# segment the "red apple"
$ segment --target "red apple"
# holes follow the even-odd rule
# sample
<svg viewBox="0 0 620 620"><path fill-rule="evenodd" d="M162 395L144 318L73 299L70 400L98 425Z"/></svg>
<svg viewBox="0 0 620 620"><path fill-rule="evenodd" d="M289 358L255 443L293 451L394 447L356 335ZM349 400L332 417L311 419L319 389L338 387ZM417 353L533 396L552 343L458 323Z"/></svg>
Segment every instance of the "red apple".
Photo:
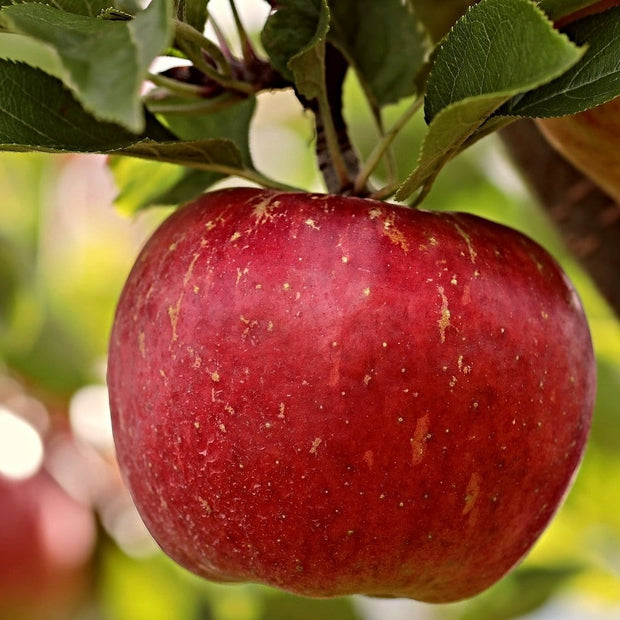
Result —
<svg viewBox="0 0 620 620"><path fill-rule="evenodd" d="M43 468L27 479L11 479L0 474L0 616L4 618L37 618L65 617L81 598L86 576L86 567L92 551L95 533L94 521L90 509L70 497Z"/></svg>
<svg viewBox="0 0 620 620"><path fill-rule="evenodd" d="M585 111L575 115L537 120L537 125L549 143L569 161L608 193L616 202L620 203L620 96L602 105Z"/></svg>
<svg viewBox="0 0 620 620"><path fill-rule="evenodd" d="M354 593L407 597L437 602L473 596L500 578L530 549L562 501L581 459L590 424L595 388L595 369L589 331L577 295L560 268L543 249L517 232L471 215L431 213L358 198L234 188L209 194L173 214L151 238L134 266L120 300L111 338L108 375L114 431L120 465L144 521L165 552L186 568L213 581L257 581L303 595L326 597Z"/></svg>

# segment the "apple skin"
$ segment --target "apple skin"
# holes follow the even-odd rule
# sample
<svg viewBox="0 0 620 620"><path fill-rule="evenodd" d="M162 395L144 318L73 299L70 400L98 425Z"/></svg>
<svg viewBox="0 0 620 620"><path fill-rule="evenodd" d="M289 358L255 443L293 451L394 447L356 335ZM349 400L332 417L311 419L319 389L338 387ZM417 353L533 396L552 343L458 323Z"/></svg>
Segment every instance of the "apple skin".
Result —
<svg viewBox="0 0 620 620"><path fill-rule="evenodd" d="M557 151L598 185L620 205L620 96L606 103L574 115L555 118L537 119L536 124L547 140Z"/></svg>
<svg viewBox="0 0 620 620"><path fill-rule="evenodd" d="M590 425L595 389L595 365L588 327L576 293L554 260L538 245L513 230L471 215L431 213L353 197L284 193L247 188L216 191L175 212L150 239L135 264L120 298L110 343L108 373L113 428L120 466L145 524L166 553L187 569L212 581L255 581L307 596L327 597L357 593L443 602L474 596L504 575L533 545L564 498L581 459Z"/></svg>

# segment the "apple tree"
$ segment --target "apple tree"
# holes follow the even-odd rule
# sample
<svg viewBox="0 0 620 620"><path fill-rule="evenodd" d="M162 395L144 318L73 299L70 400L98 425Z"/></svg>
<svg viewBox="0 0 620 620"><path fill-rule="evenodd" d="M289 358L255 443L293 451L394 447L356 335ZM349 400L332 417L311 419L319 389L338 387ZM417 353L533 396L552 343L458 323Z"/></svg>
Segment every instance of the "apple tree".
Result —
<svg viewBox="0 0 620 620"><path fill-rule="evenodd" d="M612 479L620 479L616 401L620 378L620 7L617 2L580 0L404 0L284 0L245 2L206 0L0 2L0 145L4 188L0 218L0 411L32 423L44 440L40 469L99 517L101 543L71 605L87 608L90 600L120 617L170 617L300 617L372 617L369 600L307 601L260 586L221 587L189 577L157 556L138 561L117 551L125 536L114 517L120 502L140 527L121 479L122 474L154 539L180 564L214 581L258 581L296 594L405 596L438 603L470 598L453 606L416 607L424 617L512 617L536 609L572 585L589 592L617 590L620 535ZM109 392L121 473L110 445L98 440L79 415L95 381L106 399L100 360L109 351ZM87 162L103 162L116 188L117 213L73 206L90 200ZM578 471L590 427L597 370L598 394L589 447L573 492L530 558L505 577L545 530ZM99 222L79 254L68 252L73 241L62 220ZM61 192L64 217L50 216L44 191ZM57 464L66 441L76 477ZM124 286L120 289L138 250L160 222ZM13 404L26 395L40 404L26 408ZM475 535L450 522L477 523ZM48 410L45 424L32 412L38 405Z"/></svg>

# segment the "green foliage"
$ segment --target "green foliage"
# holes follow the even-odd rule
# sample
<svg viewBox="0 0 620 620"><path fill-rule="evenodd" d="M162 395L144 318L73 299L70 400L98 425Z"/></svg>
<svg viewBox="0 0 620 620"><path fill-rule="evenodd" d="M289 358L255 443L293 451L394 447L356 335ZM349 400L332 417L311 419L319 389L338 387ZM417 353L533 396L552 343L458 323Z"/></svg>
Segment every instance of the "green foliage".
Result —
<svg viewBox="0 0 620 620"><path fill-rule="evenodd" d="M563 31L576 44L584 46L585 52L581 61L552 81L540 87L513 98L500 108L498 114L535 117L552 117L570 114L603 104L617 96L618 83L620 82L620 21L620 7L615 7L605 12L582 19L565 27Z"/></svg>
<svg viewBox="0 0 620 620"><path fill-rule="evenodd" d="M332 44L341 50L356 73L373 108L377 110L416 93L416 78L424 63L429 47L426 31L409 5L398 0L391 0L378 3L371 0L335 0L332 7L331 23L328 39Z"/></svg>
<svg viewBox="0 0 620 620"><path fill-rule="evenodd" d="M63 11L44 4L28 3L5 7L0 14L0 25L12 32L29 36L46 44L57 54L65 71L64 82L73 90L83 106L101 120L117 123L136 133L144 130L145 122L140 96L140 89L150 64L168 45L171 33L170 6L166 0L155 0L131 21L112 21Z"/></svg>
<svg viewBox="0 0 620 620"><path fill-rule="evenodd" d="M539 86L560 75L578 61L582 52L550 27L546 17L527 0L486 0L475 6L458 22L439 49L428 81L425 102L425 117L430 126L417 167L397 192L397 199L405 199L421 187L425 193L443 165L461 149L465 143L500 105L516 94ZM546 51L525 64L522 59L538 44Z"/></svg>
<svg viewBox="0 0 620 620"><path fill-rule="evenodd" d="M287 68L292 74L293 80L300 93L309 99L319 99L323 97L326 88L324 79L325 55L325 38L327 33L330 13L326 0L321 0L319 7L316 24L310 37L304 45L292 55L287 64Z"/></svg>
<svg viewBox="0 0 620 620"><path fill-rule="evenodd" d="M200 34L209 18L207 2L195 0L155 0L145 9L105 0L83 3L67 0L57 3L6 3L0 11L0 56L6 57L0 68L2 148L9 150L43 150L115 153L191 167L168 184L165 201L189 198L225 175L236 175L274 188L283 186L258 172L248 153L249 120L245 103L262 89L292 87L325 116L327 108L339 99L338 85L329 79L331 68L326 65L326 46L337 47L360 83L383 143L355 182L357 189L383 158L394 171L391 143L396 132L383 130L386 108L408 97L424 98L425 116L430 125L417 166L398 178L391 178L381 195L388 195L401 185L396 197L403 201L419 191L418 202L423 198L446 162L484 136L520 116L562 115L593 107L620 94L617 65L619 9L569 25L561 36L532 0L483 0L471 8L434 49L425 23L437 30L430 8L421 0L376 2L344 0L283 0L268 17L260 35L272 70L271 78L251 57L237 58ZM144 98L141 91L154 59L165 53L192 61L195 73L189 77L154 75L157 89ZM324 117L330 154L344 179L335 136L340 129ZM588 2L549 2L540 5L555 16ZM2 44L2 38L19 36L29 45ZM455 0L445 6L451 16L465 8Z"/></svg>
<svg viewBox="0 0 620 620"><path fill-rule="evenodd" d="M290 81L294 81L294 75L292 69L288 66L291 60L316 45L325 35L327 31L328 15L324 0L287 0L278 3L279 9L269 17L263 29L261 36L262 43L269 56L271 64L285 77Z"/></svg>
<svg viewBox="0 0 620 620"><path fill-rule="evenodd" d="M146 138L154 141L175 138L151 115L147 115L146 133L135 135L119 125L97 120L84 109L60 80L26 64L0 60L0 145L3 150L24 151L30 150L52 152L108 152L127 147Z"/></svg>
<svg viewBox="0 0 620 620"><path fill-rule="evenodd" d="M176 15L178 19L188 24L201 33L204 29L208 15L208 6L209 0L175 0Z"/></svg>

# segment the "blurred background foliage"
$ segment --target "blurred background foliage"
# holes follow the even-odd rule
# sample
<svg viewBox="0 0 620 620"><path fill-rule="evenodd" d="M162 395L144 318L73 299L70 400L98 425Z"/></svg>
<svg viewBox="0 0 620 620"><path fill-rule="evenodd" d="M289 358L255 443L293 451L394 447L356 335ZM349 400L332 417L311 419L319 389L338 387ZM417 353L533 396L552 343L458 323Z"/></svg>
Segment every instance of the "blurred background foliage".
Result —
<svg viewBox="0 0 620 620"><path fill-rule="evenodd" d="M540 242L561 262L581 294L589 319L598 360L599 384L593 431L585 460L566 503L532 552L515 572L481 595L463 603L433 606L402 600L382 600L359 597L331 600L303 599L255 585L222 586L201 581L172 564L156 548L137 517L115 467L105 388L105 361L107 340L118 295L136 254L151 231L171 210L170 204L141 211L136 207L155 194L154 185L179 173L173 166L129 160L116 161L112 171L104 157L86 155L0 154L0 472L0 564L0 618L103 620L311 620L406 620L541 618L620 618L620 415L617 402L620 391L620 325L577 263L569 257L555 231L505 158L498 140L491 136L448 165L424 203L424 209L469 211L517 228ZM290 93L261 94L252 128L252 154L260 169L275 178L311 190L322 190L314 159L312 122ZM345 108L355 146L367 155L376 139L358 84L350 76L346 85ZM413 167L424 132L423 121L417 117L395 143L400 178ZM9 519L17 490L42 474L56 498L54 506L43 491L19 505L24 517ZM56 523L72 519L72 556L56 528L42 524L42 514L55 515ZM29 561L42 562L44 540L65 552L45 557L49 571L35 581ZM397 118L407 101L388 110L386 125ZM27 585L19 583L20 564L29 577ZM35 551L19 551L22 537ZM60 495L66 496L67 507L60 509ZM18 548L14 559L8 558L9 549Z"/></svg>

